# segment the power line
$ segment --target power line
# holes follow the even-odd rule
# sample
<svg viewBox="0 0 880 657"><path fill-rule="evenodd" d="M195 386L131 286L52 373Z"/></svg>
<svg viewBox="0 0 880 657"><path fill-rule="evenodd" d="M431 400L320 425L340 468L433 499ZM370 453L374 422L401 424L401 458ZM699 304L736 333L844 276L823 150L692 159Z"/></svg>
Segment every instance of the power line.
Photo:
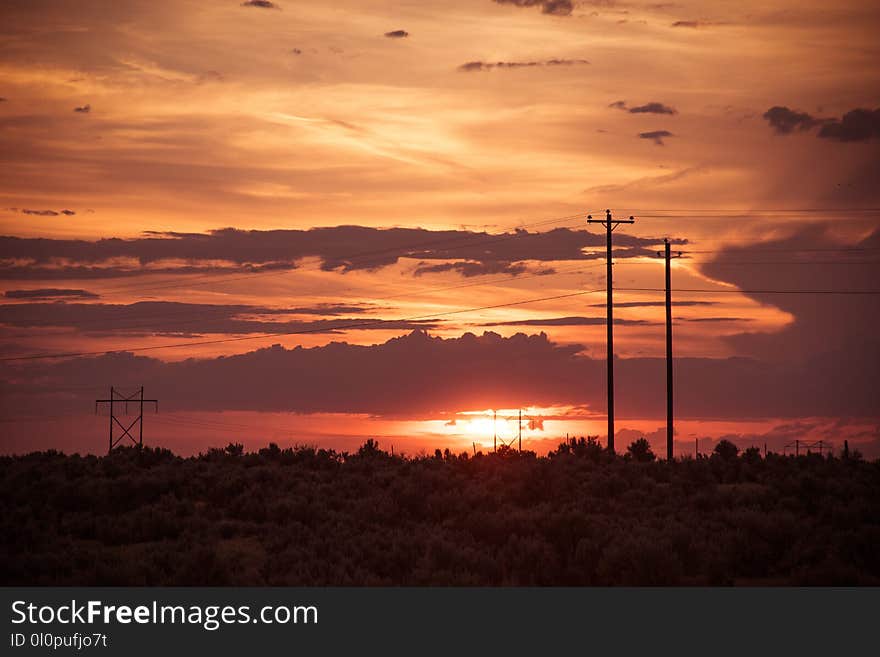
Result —
<svg viewBox="0 0 880 657"><path fill-rule="evenodd" d="M810 261L806 260L792 261L728 261L706 260L699 260L688 258L682 258L682 264L690 264L722 266L763 265L785 266L808 265L827 265L831 266L842 265L863 266L876 265L880 265L880 260L864 261ZM624 265L628 266L639 265L656 265L660 263L649 261L641 261L633 262L624 260L615 262L616 265Z"/></svg>
<svg viewBox="0 0 880 657"><path fill-rule="evenodd" d="M809 294L850 295L876 295L880 294L880 290L773 290L763 289L759 290L749 289L690 289L676 288L676 292L697 293L705 293L709 294L720 293L761 294ZM614 288L620 291L638 291L663 292L664 288Z"/></svg>
<svg viewBox="0 0 880 657"><path fill-rule="evenodd" d="M634 211L647 213L656 212L687 212L710 213L733 213L740 214L746 212L781 213L791 213L800 212L811 213L834 212L880 212L880 207L854 208L818 208L814 207L798 208L769 208L758 210L752 210L739 208L640 208L625 207L624 209L628 211Z"/></svg>
<svg viewBox="0 0 880 657"><path fill-rule="evenodd" d="M739 248L734 249L738 252L763 253L788 252L804 253L815 252L849 252L880 251L880 247L868 247L843 246L839 247L808 247L804 248L786 247L767 247L747 248L745 249ZM718 253L730 253L729 249L689 249L688 253L697 253L701 254Z"/></svg>

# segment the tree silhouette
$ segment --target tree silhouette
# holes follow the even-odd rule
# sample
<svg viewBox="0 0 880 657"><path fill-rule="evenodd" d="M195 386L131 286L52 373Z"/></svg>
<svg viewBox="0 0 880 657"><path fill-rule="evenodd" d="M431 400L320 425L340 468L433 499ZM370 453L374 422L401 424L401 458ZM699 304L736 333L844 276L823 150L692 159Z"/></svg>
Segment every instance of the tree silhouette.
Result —
<svg viewBox="0 0 880 657"><path fill-rule="evenodd" d="M728 461L736 460L740 449L732 442L726 439L721 439L713 450L714 454L723 460Z"/></svg>
<svg viewBox="0 0 880 657"><path fill-rule="evenodd" d="M743 451L742 457L746 462L751 463L755 463L761 460L761 456L759 448L752 446Z"/></svg>
<svg viewBox="0 0 880 657"><path fill-rule="evenodd" d="M629 445L627 449L627 455L637 462L650 462L654 461L656 457L652 450L649 442L643 437L636 440Z"/></svg>
<svg viewBox="0 0 880 657"><path fill-rule="evenodd" d="M230 443L225 449L225 451L228 455L237 457L243 455L244 451L244 445L240 443Z"/></svg>
<svg viewBox="0 0 880 657"><path fill-rule="evenodd" d="M374 456L380 453L379 445L378 441L372 439L368 439L358 450L357 455L363 457Z"/></svg>

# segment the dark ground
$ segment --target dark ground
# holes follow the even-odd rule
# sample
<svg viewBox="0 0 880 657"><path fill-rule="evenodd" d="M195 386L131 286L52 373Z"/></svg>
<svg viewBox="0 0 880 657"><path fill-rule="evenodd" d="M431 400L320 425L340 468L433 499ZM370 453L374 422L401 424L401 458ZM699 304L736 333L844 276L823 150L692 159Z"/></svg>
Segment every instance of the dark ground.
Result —
<svg viewBox="0 0 880 657"><path fill-rule="evenodd" d="M880 462L868 463L855 455L845 458L723 453L671 463L610 457L593 444L564 445L545 459L532 454L444 455L411 459L390 456L369 443L352 455L306 448L280 450L274 445L255 454L241 454L238 445L185 460L165 450L122 449L107 458L47 452L0 458L0 581L3 585L497 585L880 584Z"/></svg>

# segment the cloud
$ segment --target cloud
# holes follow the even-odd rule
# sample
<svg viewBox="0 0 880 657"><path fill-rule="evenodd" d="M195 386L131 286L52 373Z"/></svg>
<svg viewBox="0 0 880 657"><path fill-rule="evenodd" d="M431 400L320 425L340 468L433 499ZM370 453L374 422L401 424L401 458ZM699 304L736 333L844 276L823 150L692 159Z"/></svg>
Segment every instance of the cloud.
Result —
<svg viewBox="0 0 880 657"><path fill-rule="evenodd" d="M369 317L335 317L331 319L294 319L290 316L301 314L318 314L323 308L338 316L345 307L364 313L367 308L355 306L320 306L312 308L273 308L244 305L195 304L159 301L146 301L130 304L32 303L0 304L0 323L10 327L27 328L68 327L89 334L137 337L144 335L162 335L192 333L203 334L236 334L299 332L330 334L354 330L406 330L436 328L441 322L434 320L401 321Z"/></svg>
<svg viewBox="0 0 880 657"><path fill-rule="evenodd" d="M606 317L592 317L570 316L564 317L496 322L480 324L481 327L518 326L550 327L557 326L602 326L606 325ZM614 320L614 325L633 326L654 325L659 323L655 321L622 319L619 318Z"/></svg>
<svg viewBox="0 0 880 657"><path fill-rule="evenodd" d="M241 6L268 9L280 9L280 7L273 2L269 0L247 0L241 3Z"/></svg>
<svg viewBox="0 0 880 657"><path fill-rule="evenodd" d="M25 209L20 210L23 214L41 216L58 216L59 212L52 210L43 210Z"/></svg>
<svg viewBox="0 0 880 657"><path fill-rule="evenodd" d="M659 145L665 145L664 139L673 136L673 134L667 130L656 130L658 131L643 132L638 135L640 139L648 139L652 140Z"/></svg>
<svg viewBox="0 0 880 657"><path fill-rule="evenodd" d="M4 293L5 298L34 300L37 299L69 298L92 299L100 298L98 294L80 289L40 288L38 289L8 290Z"/></svg>
<svg viewBox="0 0 880 657"><path fill-rule="evenodd" d="M725 24L720 22L697 20L679 20L672 23L671 26L674 27L696 29Z"/></svg>
<svg viewBox="0 0 880 657"><path fill-rule="evenodd" d="M465 72L489 71L497 68L506 69L566 66L585 65L591 63L587 60L581 59L548 59L550 60L513 62L505 61L492 62L474 61L468 62L458 67L458 71Z"/></svg>
<svg viewBox="0 0 880 657"><path fill-rule="evenodd" d="M102 239L95 241L41 238L0 237L0 276L9 279L110 278L145 273L214 273L280 271L296 267L300 258L319 257L324 271L375 270L396 264L403 258L424 261L475 263L488 271L515 271L516 264L530 261L593 260L603 257L604 236L590 231L561 228L543 232L531 232L520 229L510 233L495 234L458 230L432 231L419 228L374 228L359 226L339 226L304 230L241 230L229 228L202 233L161 233L133 239ZM661 239L623 234L617 240L619 258L636 257L653 253ZM477 270L475 264L462 264L444 268L464 273ZM118 260L129 260L133 264L121 265ZM681 244L687 240L675 239L672 243Z"/></svg>
<svg viewBox="0 0 880 657"><path fill-rule="evenodd" d="M787 135L796 131L803 132L819 126L817 137L844 142L852 142L865 141L880 137L880 107L874 110L858 108L845 113L842 118L817 118L807 113L793 110L785 106L774 106L765 112L763 116L778 135Z"/></svg>
<svg viewBox="0 0 880 657"><path fill-rule="evenodd" d="M774 106L766 111L763 116L774 130L778 134L789 134L796 130L801 131L807 130L823 122L806 113L792 110L785 106Z"/></svg>
<svg viewBox="0 0 880 657"><path fill-rule="evenodd" d="M676 321L692 322L699 323L713 323L736 322L750 322L755 320L753 318L733 317L698 317L696 318L680 318Z"/></svg>
<svg viewBox="0 0 880 657"><path fill-rule="evenodd" d="M651 102L640 106L633 107L628 110L631 113L643 113L666 114L674 115L678 111L671 107L658 102Z"/></svg>
<svg viewBox="0 0 880 657"><path fill-rule="evenodd" d="M519 7L541 7L542 13L547 14L561 16L567 16L572 14L573 8L573 2L570 0L493 0L499 4L510 4Z"/></svg>
<svg viewBox="0 0 880 657"><path fill-rule="evenodd" d="M865 255L880 249L880 229L876 229L862 240L855 242L842 241L828 225L811 224L790 229L787 235L768 241L724 248L712 261L701 266L701 271L710 277L745 290L856 290L877 289L871 282L880 280L880 262ZM749 332L732 335L725 338L738 353L768 359L785 359L802 362L813 360L818 362L812 385L823 387L828 384L822 379L827 368L834 367L858 380L872 351L872 328L880 324L880 297L872 295L808 294L773 294L757 292L744 292L747 296L764 305L775 307L791 315L794 320L781 330L769 333ZM755 260L768 262L754 262L747 267L726 266L730 263ZM779 266L776 261L806 263L801 266ZM840 248L840 252L826 250Z"/></svg>
<svg viewBox="0 0 880 657"><path fill-rule="evenodd" d="M46 399L56 400L58 413L93 408L92 386L98 381L114 381L117 386L143 385L178 410L207 411L229 410L364 413L413 417L446 416L465 410L535 406L574 405L602 413L605 396L605 360L584 355L581 346L554 343L544 334L503 337L494 332L443 339L417 331L370 346L335 342L319 347L289 349L277 345L238 355L169 362L124 353L54 362L33 362L0 369L0 399L6 408L16 408L20 414L45 408ZM880 374L874 364L880 356L880 344L863 353L859 370L842 369L839 363L819 359L796 363L782 363L746 358L678 358L676 364L676 401L680 418L707 418L878 417L876 395ZM617 360L617 384L628 393L618 399L619 418L661 417L665 411L665 358L621 358Z"/></svg>
<svg viewBox="0 0 880 657"><path fill-rule="evenodd" d="M646 113L659 114L665 114L672 115L677 114L677 110L672 107L656 101L647 103L636 107L628 107L625 101L620 100L614 102L609 105L610 108L624 110L634 114Z"/></svg>
<svg viewBox="0 0 880 657"><path fill-rule="evenodd" d="M859 108L848 112L840 119L834 119L824 122L818 133L818 137L832 139L843 142L864 141L880 137L880 108L872 110Z"/></svg>
<svg viewBox="0 0 880 657"><path fill-rule="evenodd" d="M124 265L103 264L94 266L63 264L48 264L44 266L36 266L32 264L18 264L12 260L0 260L0 278L8 280L93 280L138 277L144 274L159 275L168 274L204 276L214 274L222 274L227 275L232 273L253 274L291 270L296 268L295 263L271 263L264 265L243 264L235 266L191 265L177 265L141 267Z"/></svg>
<svg viewBox="0 0 880 657"><path fill-rule="evenodd" d="M462 262L444 263L433 265L421 262L414 272L414 276L421 276L425 274L455 272L466 278L483 275L504 273L516 276L530 270L524 263L513 263L500 261L487 263L464 261ZM537 270L537 274L554 273L550 270Z"/></svg>
<svg viewBox="0 0 880 657"><path fill-rule="evenodd" d="M89 104L85 104L87 105L79 106L75 107L73 111L79 113L88 113L92 110Z"/></svg>
<svg viewBox="0 0 880 657"><path fill-rule="evenodd" d="M376 307L369 304L335 303L319 303L311 306L285 308L282 312L293 314L322 315L336 315L365 313L376 309Z"/></svg>
<svg viewBox="0 0 880 657"><path fill-rule="evenodd" d="M74 216L77 212L67 209L63 209L59 211L51 210L22 209L19 211L23 214L39 216L57 216L61 215L70 216Z"/></svg>
<svg viewBox="0 0 880 657"><path fill-rule="evenodd" d="M404 30L400 29L398 30L391 31L384 33L385 37L396 39L409 37L409 32Z"/></svg>

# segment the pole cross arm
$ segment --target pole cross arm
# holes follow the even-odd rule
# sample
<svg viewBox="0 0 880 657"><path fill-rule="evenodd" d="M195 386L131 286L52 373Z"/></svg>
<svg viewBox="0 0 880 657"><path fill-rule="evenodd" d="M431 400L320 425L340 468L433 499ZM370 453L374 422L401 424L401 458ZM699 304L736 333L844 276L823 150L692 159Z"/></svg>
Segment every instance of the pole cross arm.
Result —
<svg viewBox="0 0 880 657"><path fill-rule="evenodd" d="M613 219L612 214L610 210L606 210L606 215L605 219L593 219L592 215L587 215L587 223L610 224L615 225L623 223L632 224L636 222L633 216L631 216L627 219Z"/></svg>
<svg viewBox="0 0 880 657"><path fill-rule="evenodd" d="M103 403L123 403L127 400L123 399L101 399L95 400L96 408L96 414L98 410L98 404ZM159 400L155 399L144 399L143 402L146 403L154 403L155 412L158 412L158 406ZM131 401L136 401L140 404L140 398L135 400L128 400Z"/></svg>

